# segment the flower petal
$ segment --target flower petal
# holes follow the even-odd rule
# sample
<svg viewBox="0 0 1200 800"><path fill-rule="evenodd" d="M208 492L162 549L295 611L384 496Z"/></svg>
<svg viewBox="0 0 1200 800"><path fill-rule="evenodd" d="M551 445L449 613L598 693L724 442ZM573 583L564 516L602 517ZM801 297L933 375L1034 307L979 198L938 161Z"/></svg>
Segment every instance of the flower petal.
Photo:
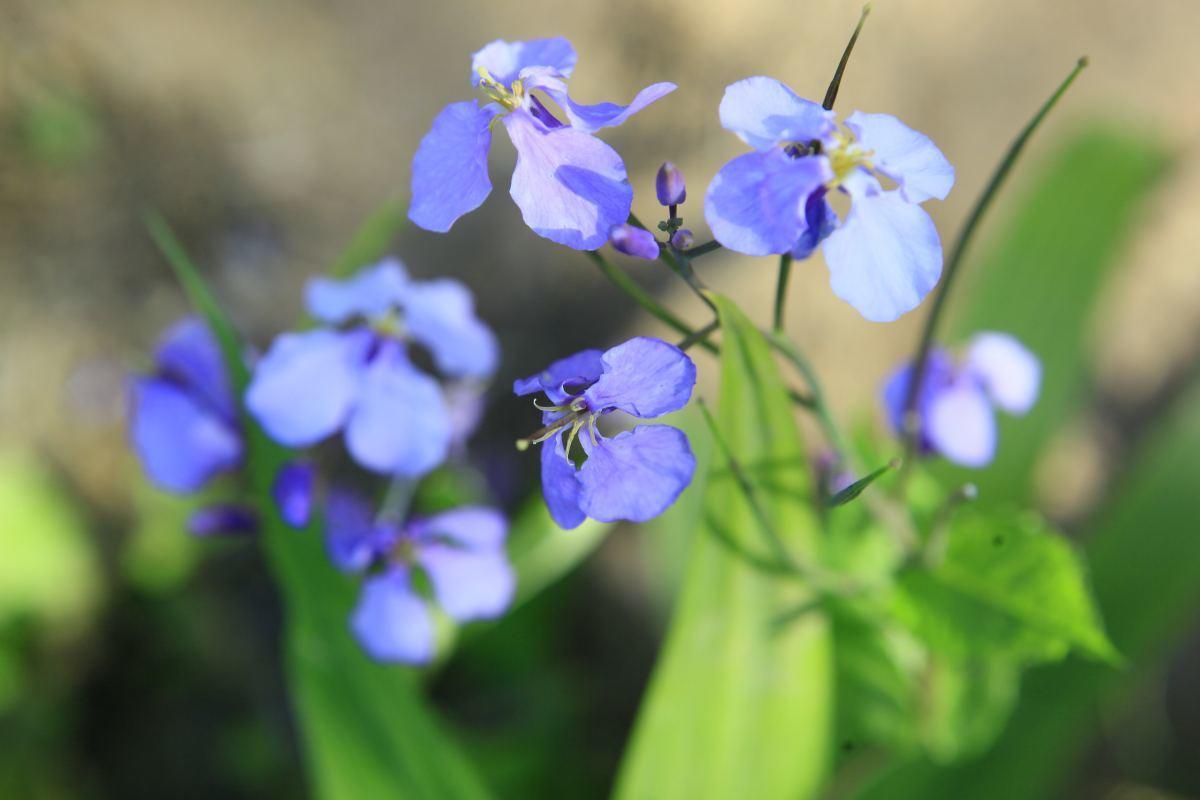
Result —
<svg viewBox="0 0 1200 800"><path fill-rule="evenodd" d="M1023 415L1030 410L1038 397L1041 379L1041 366L1038 358L1014 337L1008 334L997 332L983 332L972 338L967 357L967 370L982 382L992 402L1000 408L1014 415Z"/></svg>
<svg viewBox="0 0 1200 800"><path fill-rule="evenodd" d="M283 465L278 471L272 485L272 496L281 518L289 527L300 528L307 526L311 515L316 475L314 467L307 462L293 461Z"/></svg>
<svg viewBox="0 0 1200 800"><path fill-rule="evenodd" d="M341 428L357 396L361 379L362 364L373 336L364 329L341 333L326 329L318 329L302 333L286 333L278 337L256 367L245 397L246 407L273 439L289 447L304 447L314 444Z"/></svg>
<svg viewBox="0 0 1200 800"><path fill-rule="evenodd" d="M613 408L640 418L653 418L679 409L685 406L690 398L696 379L696 367L690 358L676 346L658 339L646 337L636 337L605 352L602 358L603 372L599 379L583 393L589 407L593 412Z"/></svg>
<svg viewBox="0 0 1200 800"><path fill-rule="evenodd" d="M604 127L614 127L620 125L632 116L676 89L677 85L667 82L655 83L639 92L628 106L605 102L592 105L579 104L572 100L566 90L564 82L559 81L544 81L544 89L560 106L573 127L590 134Z"/></svg>
<svg viewBox="0 0 1200 800"><path fill-rule="evenodd" d="M242 442L237 430L214 410L171 382L152 378L142 378L132 382L131 435L133 446L151 480L166 490L183 493L196 491L217 473L234 468L240 463L243 452Z"/></svg>
<svg viewBox="0 0 1200 800"><path fill-rule="evenodd" d="M375 265L361 270L347 280L318 277L310 279L306 286L306 298L308 311L317 319L333 324L337 324L357 316L367 318L379 316L399 305L409 282L407 272L402 262L395 258L386 258Z"/></svg>
<svg viewBox="0 0 1200 800"><path fill-rule="evenodd" d="M330 492L326 502L325 519L326 549L331 562L338 568L347 572L363 572L378 558L383 556L396 542L396 532L377 525L373 511L369 504L355 493L340 488Z"/></svg>
<svg viewBox="0 0 1200 800"><path fill-rule="evenodd" d="M228 378L219 344L209 327L198 317L191 316L179 321L164 334L155 353L155 362L161 375L170 379L196 396L209 402L213 408L232 423L236 418L236 403Z"/></svg>
<svg viewBox="0 0 1200 800"><path fill-rule="evenodd" d="M545 442L541 449L541 472L544 498L552 519L563 529L573 529L582 523L586 517L580 506L581 487L577 470L570 460L566 457L561 437L557 436Z"/></svg>
<svg viewBox="0 0 1200 800"><path fill-rule="evenodd" d="M895 191L857 194L845 222L823 243L823 250L831 275L831 284L835 294L856 308L863 317L873 322L890 322L916 307L937 282L942 270L942 250L936 227L927 213L918 206L907 202Z"/></svg>
<svg viewBox="0 0 1200 800"><path fill-rule="evenodd" d="M600 439L592 444L588 435L581 437L589 456L578 473L582 488L580 507L587 516L603 522L622 520L644 522L660 514L673 503L690 482L695 471L695 462L686 435L678 429L663 425L648 425L625 431L610 439Z"/></svg>
<svg viewBox="0 0 1200 800"><path fill-rule="evenodd" d="M503 550L508 531L508 522L504 515L495 509L481 506L465 506L414 521L408 525L408 533L418 541L432 543L440 540L462 549L475 550Z"/></svg>
<svg viewBox="0 0 1200 800"><path fill-rule="evenodd" d="M589 385L599 378L603 371L603 352L597 349L588 349L554 362L538 374L514 381L513 388L515 396L524 396L543 391L553 403L560 404L566 401L568 394L563 387L570 385Z"/></svg>
<svg viewBox="0 0 1200 800"><path fill-rule="evenodd" d="M853 132L864 149L873 151L871 159L876 169L896 181L904 198L911 203L919 203L932 198L944 199L952 188L955 178L955 169L929 137L908 127L894 116L883 114L869 114L856 111L846 119L846 126Z"/></svg>
<svg viewBox="0 0 1200 800"><path fill-rule="evenodd" d="M492 330L476 316L472 294L460 281L445 278L428 281L413 282L406 291L404 301L404 325L409 334L432 353L437 368L447 376L486 378L496 370L500 347Z"/></svg>
<svg viewBox="0 0 1200 800"><path fill-rule="evenodd" d="M386 342L366 368L357 402L349 417L346 428L346 445L351 454L360 465L381 473L411 477L423 475L439 465L447 455L451 434L449 414L437 380L415 369L397 342Z"/></svg>
<svg viewBox="0 0 1200 800"><path fill-rule="evenodd" d="M577 56L569 40L560 37L520 42L509 42L498 39L484 46L472 56L472 86L478 86L480 82L479 68L483 68L497 81L509 88L522 69L529 67L548 67L565 78L570 76L576 63Z"/></svg>
<svg viewBox="0 0 1200 800"><path fill-rule="evenodd" d="M820 243L838 227L839 218L826 199L826 191L822 188L811 193L805 202L804 227L791 253L794 259L801 260L808 258Z"/></svg>
<svg viewBox="0 0 1200 800"><path fill-rule="evenodd" d="M731 131L756 150L766 150L782 142L805 142L821 139L834 130L834 112L823 109L819 104L799 97L784 84L772 78L758 76L745 79L727 86L719 108L720 121L723 127Z"/></svg>
<svg viewBox="0 0 1200 800"><path fill-rule="evenodd" d="M587 133L570 127L548 129L519 108L502 119L519 154L509 192L521 210L524 221L535 233L558 243L580 250L598 249L607 241L608 231L628 217L632 201L632 192L622 160L611 147Z"/></svg>
<svg viewBox="0 0 1200 800"><path fill-rule="evenodd" d="M413 158L409 219L421 228L437 232L447 232L458 218L480 206L491 191L487 160L491 144L491 125L498 112L493 105L479 106L476 100L450 104L437 115L430 130L423 138Z"/></svg>
<svg viewBox="0 0 1200 800"><path fill-rule="evenodd" d="M983 467L994 458L996 443L996 427L993 409L986 395L979 387L969 380L960 380L934 395L929 405L927 434L934 449L948 460L966 467Z"/></svg>
<svg viewBox="0 0 1200 800"><path fill-rule="evenodd" d="M928 416L930 403L937 393L947 388L954 378L954 365L948 353L940 348L930 349L925 368L921 390L917 396L915 409L918 416L918 427L923 452L931 452L932 446L928 439ZM881 398L890 428L896 436L903 436L906 428L904 416L913 370L913 363L906 363L894 371L886 381L881 393Z"/></svg>
<svg viewBox="0 0 1200 800"><path fill-rule="evenodd" d="M430 578L437 602L450 617L460 622L499 617L511 604L516 584L515 573L502 551L473 552L442 545L433 545L422 549L419 559Z"/></svg>
<svg viewBox="0 0 1200 800"><path fill-rule="evenodd" d="M351 626L358 641L370 656L380 661L395 661L410 664L424 664L431 660L434 652L434 629L426 603L412 591L408 574L400 569L393 569L383 574L366 579L363 584L358 604L352 613Z"/></svg>
<svg viewBox="0 0 1200 800"><path fill-rule="evenodd" d="M824 157L791 158L777 148L764 152L751 152L735 158L722 167L709 185L705 200L705 216L715 239L727 248L750 255L782 254L792 250L805 227L804 211L807 198L833 176Z"/></svg>

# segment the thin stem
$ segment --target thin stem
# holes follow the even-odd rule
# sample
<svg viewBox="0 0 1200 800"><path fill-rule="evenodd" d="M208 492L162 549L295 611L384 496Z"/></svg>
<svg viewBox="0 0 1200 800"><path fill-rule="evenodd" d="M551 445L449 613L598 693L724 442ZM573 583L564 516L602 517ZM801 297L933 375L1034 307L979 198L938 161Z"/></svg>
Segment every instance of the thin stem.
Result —
<svg viewBox="0 0 1200 800"><path fill-rule="evenodd" d="M844 441L828 407L822 387L814 369L804 354L787 336L777 332L768 333L768 339L777 351L781 353L797 370L809 385L811 405L805 406L812 410L820 425L830 447L840 462L846 452Z"/></svg>
<svg viewBox="0 0 1200 800"><path fill-rule="evenodd" d="M715 240L681 251L688 259L694 259L722 248L721 244Z"/></svg>
<svg viewBox="0 0 1200 800"><path fill-rule="evenodd" d="M912 422L931 347L946 301L967 249L982 218L1032 135L1088 63L1086 57L1081 57L1074 68L1027 124L1010 146L973 208L960 233L946 265L945 274L925 322L914 361L914 366L905 401L905 440L906 454L903 469L907 470L916 447L918 432Z"/></svg>
<svg viewBox="0 0 1200 800"><path fill-rule="evenodd" d="M782 333L784 329L784 314L786 299L786 294L793 260L790 253L784 253L780 258L774 306L773 329L776 333Z"/></svg>
<svg viewBox="0 0 1200 800"><path fill-rule="evenodd" d="M703 328L694 332L683 339L678 345L679 349L685 351L694 345L706 343L705 339L720 328L720 320L714 319Z"/></svg>
<svg viewBox="0 0 1200 800"><path fill-rule="evenodd" d="M625 273L610 263L598 251L585 251L585 253L609 280L618 288L654 317L684 336L691 337L696 335L696 331L660 304ZM714 345L706 341L697 340L705 349L715 354L717 351Z"/></svg>
<svg viewBox="0 0 1200 800"><path fill-rule="evenodd" d="M716 314L717 310L715 304L708 295L705 286L696 274L689 260L680 253L669 248L663 248L659 256L679 277L685 281L694 294Z"/></svg>
<svg viewBox="0 0 1200 800"><path fill-rule="evenodd" d="M824 98L822 105L824 109L829 110L833 108L848 61L872 7L868 2L863 8L858 22L846 46Z"/></svg>

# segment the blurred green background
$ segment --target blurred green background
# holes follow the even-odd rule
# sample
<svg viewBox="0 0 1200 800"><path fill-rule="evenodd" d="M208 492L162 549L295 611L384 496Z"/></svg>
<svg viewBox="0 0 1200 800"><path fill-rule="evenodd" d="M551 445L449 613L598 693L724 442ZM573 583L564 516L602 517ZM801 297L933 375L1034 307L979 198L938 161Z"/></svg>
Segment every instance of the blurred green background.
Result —
<svg viewBox="0 0 1200 800"><path fill-rule="evenodd" d="M608 137L628 162L640 217L654 220L653 172L664 158L680 164L692 187L682 214L704 240L699 199L714 170L742 147L715 119L722 87L749 74L771 74L811 97L821 94L859 9L853 2L390 3L341 1L0 0L0 797L228 797L302 795L305 781L278 666L280 613L257 551L243 543L193 542L181 530L189 503L147 489L123 443L124 380L186 303L138 220L142 207L157 207L176 227L242 330L260 345L297 316L303 279L327 266L371 209L390 196L406 197L410 155L440 106L468 96L468 55L490 39L567 35L581 54L572 89L584 100L626 100L645 83L672 79L681 89ZM933 137L959 169L955 193L932 211L948 241L1009 140L1081 53L1092 63L1030 148L969 261L951 330L1013 329L1047 359L1050 381L1037 415L1005 426L1006 446L983 495L1029 498L1085 544L1112 634L1132 663L1123 674L1070 663L1030 673L1018 713L994 750L944 771L917 762L892 765L882 783L838 788L883 797L1200 797L1200 492L1200 412L1194 387L1200 334L1200 166L1197 162L1200 5L1193 2L878 0L842 87L839 108L891 112ZM679 554L668 522L639 531L617 530L583 569L471 643L433 683L434 696L501 797L603 797L608 791L660 640ZM533 488L529 463L510 444L529 427L528 407L506 395L508 381L578 347L612 344L629 331L658 333L579 256L536 239L504 195L513 154L502 141L493 160L494 197L445 237L406 228L395 246L415 275L454 274L471 284L505 351L477 449L500 499L512 508ZM789 326L814 359L844 420L875 417L874 392L885 371L914 346L921 311L892 326L869 325L833 297L819 256L795 271ZM769 265L720 253L700 264L702 278L766 319L775 277ZM636 278L698 324L708 312L655 265L627 262ZM714 394L716 365L703 362L701 391Z"/></svg>

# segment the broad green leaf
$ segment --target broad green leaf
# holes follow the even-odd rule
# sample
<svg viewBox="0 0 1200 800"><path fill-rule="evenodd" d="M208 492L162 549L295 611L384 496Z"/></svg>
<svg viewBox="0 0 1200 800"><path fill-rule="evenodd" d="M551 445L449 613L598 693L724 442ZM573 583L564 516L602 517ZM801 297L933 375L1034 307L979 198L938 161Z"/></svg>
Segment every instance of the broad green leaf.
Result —
<svg viewBox="0 0 1200 800"><path fill-rule="evenodd" d="M950 300L954 318L946 343L956 345L978 331L999 330L1013 334L1039 356L1043 366L1040 398L1030 413L1018 418L999 414L999 446L996 460L986 471L946 470L957 482L974 481L979 487L981 504L1027 504L1031 497L1036 460L1050 437L1070 419L1087 387L1086 335L1093 304L1112 269L1119 263L1147 194L1166 169L1168 156L1154 138L1133 130L1096 127L1072 138L1013 207L1017 211L979 258L967 264L961 296Z"/></svg>
<svg viewBox="0 0 1200 800"><path fill-rule="evenodd" d="M992 744L1009 719L1017 700L1021 667L1006 658L976 656L960 660L934 655L924 672L920 716L920 740L925 751L934 762L948 763L979 752Z"/></svg>
<svg viewBox="0 0 1200 800"><path fill-rule="evenodd" d="M517 588L513 603L514 610L563 577L575 568L595 550L614 527L610 524L587 520L576 529L564 531L554 522L540 497L528 504L513 522L508 552L517 574Z"/></svg>
<svg viewBox="0 0 1200 800"><path fill-rule="evenodd" d="M899 579L892 613L934 650L963 661L975 656L1005 656L1018 661L1058 660L1074 649L1099 659L1113 659L1116 654L1104 633L1086 579L1082 562L1069 542L1052 531L1037 515L966 509L957 514L950 526L944 559L933 569L915 569L905 572Z"/></svg>
<svg viewBox="0 0 1200 800"><path fill-rule="evenodd" d="M358 648L346 625L357 594L356 582L330 566L317 531L295 532L278 520L269 490L278 469L290 454L269 441L253 421L243 416L248 445L247 476L264 525L261 539L285 606L289 684L318 795L327 798L395 797L404 798L478 798L488 796L476 775L426 707L419 684L419 673L400 667L375 664ZM192 301L218 337L235 387L241 392L248 379L242 342L201 277L161 218L150 214L147 224Z"/></svg>
<svg viewBox="0 0 1200 800"><path fill-rule="evenodd" d="M773 630L774 615L811 597L795 580L775 578L751 566L739 552L766 553L765 534L718 449L714 451L700 530L693 538L679 599L618 779L616 795L627 800L656 800L752 797L758 800L811 798L823 782L831 760L832 696L832 643L825 614L814 612L781 630ZM723 333L718 425L723 437L756 484L768 517L794 550L812 556L818 523L809 502L811 488L804 454L787 392L764 338L729 300L716 296Z"/></svg>
<svg viewBox="0 0 1200 800"><path fill-rule="evenodd" d="M884 745L899 750L910 749L916 743L919 712L918 678L920 651L901 634L885 629L881 623L882 616L873 609L862 611L842 603L829 603L835 653L836 676L837 740L844 752L852 753L865 745Z"/></svg>

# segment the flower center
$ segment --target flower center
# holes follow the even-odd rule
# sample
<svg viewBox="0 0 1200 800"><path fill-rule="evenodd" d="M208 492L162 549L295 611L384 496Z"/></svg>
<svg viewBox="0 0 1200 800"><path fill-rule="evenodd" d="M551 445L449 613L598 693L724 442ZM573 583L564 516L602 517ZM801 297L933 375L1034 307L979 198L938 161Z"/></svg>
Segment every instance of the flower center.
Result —
<svg viewBox="0 0 1200 800"><path fill-rule="evenodd" d="M525 89L522 80L514 80L511 89L498 81L483 67L478 67L477 72L480 78L480 86L486 95L509 111L515 110L523 104L525 96Z"/></svg>
<svg viewBox="0 0 1200 800"><path fill-rule="evenodd" d="M841 184L857 167L874 168L870 159L874 154L874 150L864 150L850 134L838 130L833 137L834 142L832 146L827 148L826 152L834 178L827 186L831 189Z"/></svg>
<svg viewBox="0 0 1200 800"><path fill-rule="evenodd" d="M593 426L598 413L589 408L585 399L581 396L573 398L568 404L544 406L535 401L535 407L544 412L561 413L561 416L528 436L517 440L516 445L518 450L524 451L532 445L545 442L569 429L570 433L566 448L568 454L579 431L586 426Z"/></svg>

